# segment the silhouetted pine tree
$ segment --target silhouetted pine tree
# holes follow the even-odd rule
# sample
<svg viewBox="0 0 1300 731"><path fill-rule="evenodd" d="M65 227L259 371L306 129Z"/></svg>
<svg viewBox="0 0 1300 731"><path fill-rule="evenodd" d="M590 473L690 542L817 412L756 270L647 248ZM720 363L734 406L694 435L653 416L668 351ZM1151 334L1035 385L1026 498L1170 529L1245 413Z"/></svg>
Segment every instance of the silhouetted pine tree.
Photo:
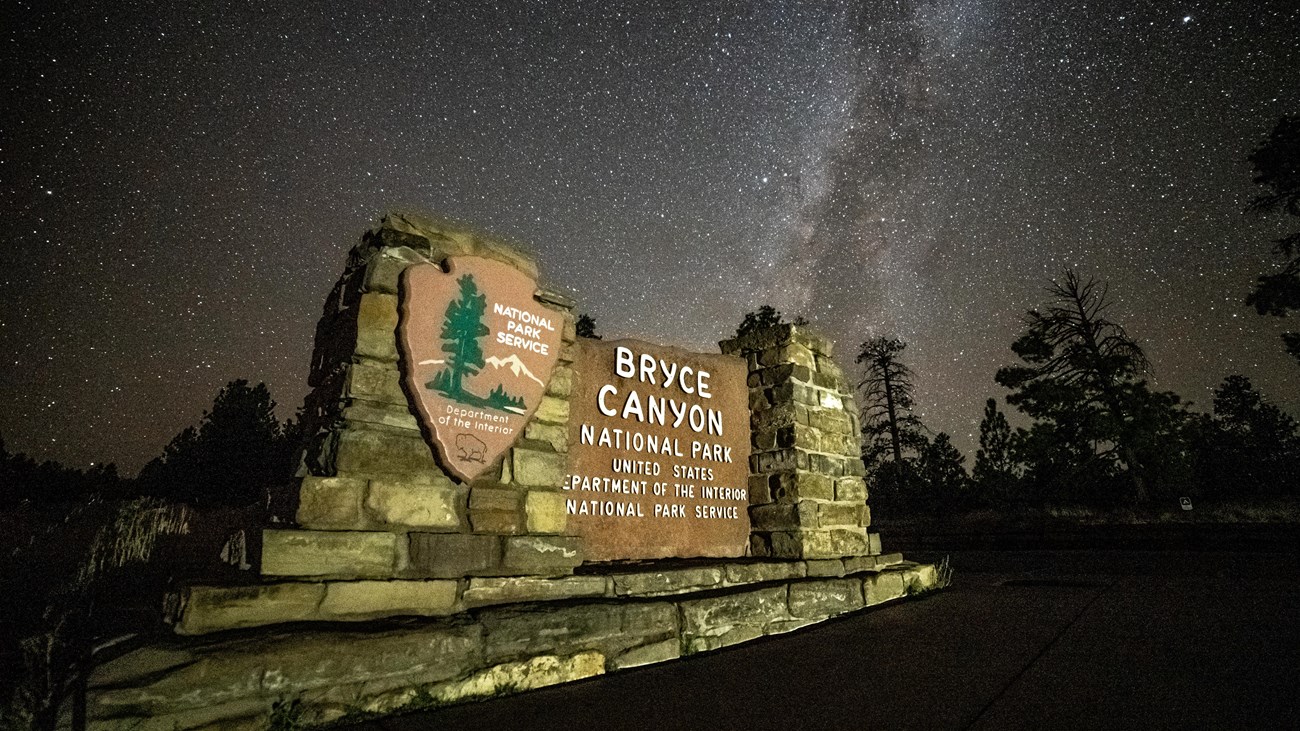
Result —
<svg viewBox="0 0 1300 731"><path fill-rule="evenodd" d="M289 480L293 472L292 456L302 440L292 421L283 428L274 415L275 403L264 383L251 387L245 379L229 382L216 396L211 410L205 413L196 427L188 427L171 440L161 456L148 463L140 473L139 482L143 493L191 501L245 505L261 500L267 490Z"/></svg>
<svg viewBox="0 0 1300 731"><path fill-rule="evenodd" d="M1016 458L1014 450L1015 436L1004 414L998 410L996 400L991 398L986 401L984 413L979 429L979 445L972 475L978 499L990 505L1005 505L1014 499L1024 468Z"/></svg>
<svg viewBox="0 0 1300 731"><path fill-rule="evenodd" d="M995 380L1013 391L1006 400L1035 420L1020 446L1033 478L1048 499L1076 499L1146 503L1151 497L1145 461L1148 456L1164 462L1174 447L1182 415L1176 395L1152 393L1142 379L1149 366L1141 347L1118 324L1105 317L1110 304L1105 285L1095 279L1082 280L1072 271L1068 271L1048 288L1052 302L1043 310L1031 310L1025 318L1027 330L1011 347L1025 364L998 369ZM1127 495L1104 493L1117 491L1115 480L1128 482Z"/></svg>
<svg viewBox="0 0 1300 731"><path fill-rule="evenodd" d="M1281 117L1267 139L1249 157L1256 173L1255 182L1268 188L1269 192L1253 200L1249 209L1260 212L1281 211L1300 218L1300 115ZM1259 314L1283 317L1294 311L1300 311L1300 232L1295 232L1275 241L1274 254L1280 262L1280 268L1271 274L1261 275L1257 280L1255 291L1247 297L1246 303L1254 307ZM1287 332L1282 336L1288 352L1300 362L1300 332Z"/></svg>

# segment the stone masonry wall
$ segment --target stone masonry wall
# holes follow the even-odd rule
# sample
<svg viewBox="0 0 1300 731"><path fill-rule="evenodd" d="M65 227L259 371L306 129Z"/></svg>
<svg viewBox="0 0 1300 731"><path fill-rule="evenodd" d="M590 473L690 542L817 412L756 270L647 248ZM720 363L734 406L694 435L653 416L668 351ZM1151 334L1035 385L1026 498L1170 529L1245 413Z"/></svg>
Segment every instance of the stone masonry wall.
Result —
<svg viewBox="0 0 1300 731"><path fill-rule="evenodd" d="M568 574L583 559L577 537L566 534L567 520L560 491L565 469L569 393L572 385L571 348L575 338L572 301L557 293L539 289L536 299L562 322L564 347L542 402L517 442L487 475L468 484L457 484L438 464L404 392L399 369L397 335L400 274L409 265L426 262L439 264L448 256L477 255L506 263L536 278L536 261L504 244L447 225L402 214L389 215L350 252L344 272L332 290L318 324L309 380L305 427L310 435L297 479L282 501L280 512L298 527L263 531L261 573L265 576L319 580L329 578L458 578L468 576Z"/></svg>
<svg viewBox="0 0 1300 731"><path fill-rule="evenodd" d="M518 441L484 477L460 484L439 466L403 390L396 333L400 274L409 265L474 254L502 261L536 277L536 262L508 246L438 223L392 214L353 248L318 325L304 425L310 435L296 482L280 497L279 514L289 527L263 531L259 582L182 588L169 597L167 614L176 634L114 653L90 673L84 707L91 729L250 729L267 727L274 712L292 702L301 724L335 723L509 693L678 658L789 631L941 585L937 570L880 551L879 536L870 532L855 402L826 340L802 326L781 325L721 343L722 352L746 358L751 422L749 557L708 562L590 564L573 574L583 557L579 538L569 533L561 490L565 475L574 332L573 301L541 289L536 299L564 323L564 347L541 404Z"/></svg>
<svg viewBox="0 0 1300 731"><path fill-rule="evenodd" d="M803 559L877 555L881 552L879 535L867 533L870 518L861 452L861 438L854 396L841 370L832 359L832 343L803 326L779 325L720 343L723 353L743 356L748 361L752 439L750 490L751 550L752 556Z"/></svg>
<svg viewBox="0 0 1300 731"><path fill-rule="evenodd" d="M96 667L88 680L87 727L93 730L266 729L275 708L293 701L300 712L299 727L328 723L364 721L383 714L473 700L555 684L713 650L802 628L826 619L934 589L940 580L934 566L913 564L895 556L796 561L734 562L704 567L559 579L487 578L471 580L464 600L477 607L450 617L391 623L326 624L258 633L215 633L204 637L174 638L133 649ZM359 582L368 594L376 584L401 582Z"/></svg>

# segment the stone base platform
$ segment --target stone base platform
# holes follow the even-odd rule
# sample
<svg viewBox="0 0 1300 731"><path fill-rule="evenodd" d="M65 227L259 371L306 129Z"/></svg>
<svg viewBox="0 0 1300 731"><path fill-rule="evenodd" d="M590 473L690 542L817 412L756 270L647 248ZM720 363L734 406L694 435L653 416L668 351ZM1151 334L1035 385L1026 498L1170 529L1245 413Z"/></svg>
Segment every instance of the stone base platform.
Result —
<svg viewBox="0 0 1300 731"><path fill-rule="evenodd" d="M843 614L937 587L935 567L907 562L894 555L801 561L727 561L696 565L604 567L601 573L552 579L496 577L441 581L359 581L283 582L240 587L191 587L172 607L177 632L192 636L157 641L99 665L89 680L87 711L91 729L267 728L273 714L307 725L353 720L506 694L677 658L793 630Z"/></svg>

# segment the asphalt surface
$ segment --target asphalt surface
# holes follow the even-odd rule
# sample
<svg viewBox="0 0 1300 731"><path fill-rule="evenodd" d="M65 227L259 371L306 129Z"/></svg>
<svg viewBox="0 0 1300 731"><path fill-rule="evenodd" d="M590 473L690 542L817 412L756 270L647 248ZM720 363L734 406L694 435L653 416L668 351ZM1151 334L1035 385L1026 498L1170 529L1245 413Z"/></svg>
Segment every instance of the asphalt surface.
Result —
<svg viewBox="0 0 1300 731"><path fill-rule="evenodd" d="M1291 545L1268 551L964 551L952 554L956 581L945 591L856 614L797 632L657 666L646 667L480 703L374 721L355 728L367 730L474 729L1279 729L1300 727L1300 561ZM933 562L942 555L913 553L909 558Z"/></svg>

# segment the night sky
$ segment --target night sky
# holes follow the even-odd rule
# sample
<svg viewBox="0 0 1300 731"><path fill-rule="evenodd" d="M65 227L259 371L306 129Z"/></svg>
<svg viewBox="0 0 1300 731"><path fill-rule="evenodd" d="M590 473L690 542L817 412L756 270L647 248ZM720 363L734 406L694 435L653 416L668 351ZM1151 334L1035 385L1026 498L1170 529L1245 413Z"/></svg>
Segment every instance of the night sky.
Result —
<svg viewBox="0 0 1300 731"><path fill-rule="evenodd" d="M1110 282L1115 318L1147 348L1155 383L1205 407L1225 374L1244 373L1271 399L1300 414L1300 370L1277 339L1287 321L1260 317L1241 303L1290 221L1242 213L1256 189L1246 157L1283 114L1300 114L1300 5L1292 1L1081 3L1017 0L936 0L932 2L599 2L281 3L41 2L8 2L0 28L4 101L0 116L0 355L0 430L8 449L80 466L110 460L131 475L181 429L197 421L221 385L236 377L267 381L287 418L302 400L314 325L348 250L386 209L439 213L525 245L539 256L545 281L572 291L606 337L628 335L710 351L761 303L806 317L837 341L846 367L860 342L879 333L904 338L924 421L969 450L997 367L1008 363L1024 310L1044 301L1043 286L1067 266Z"/></svg>

